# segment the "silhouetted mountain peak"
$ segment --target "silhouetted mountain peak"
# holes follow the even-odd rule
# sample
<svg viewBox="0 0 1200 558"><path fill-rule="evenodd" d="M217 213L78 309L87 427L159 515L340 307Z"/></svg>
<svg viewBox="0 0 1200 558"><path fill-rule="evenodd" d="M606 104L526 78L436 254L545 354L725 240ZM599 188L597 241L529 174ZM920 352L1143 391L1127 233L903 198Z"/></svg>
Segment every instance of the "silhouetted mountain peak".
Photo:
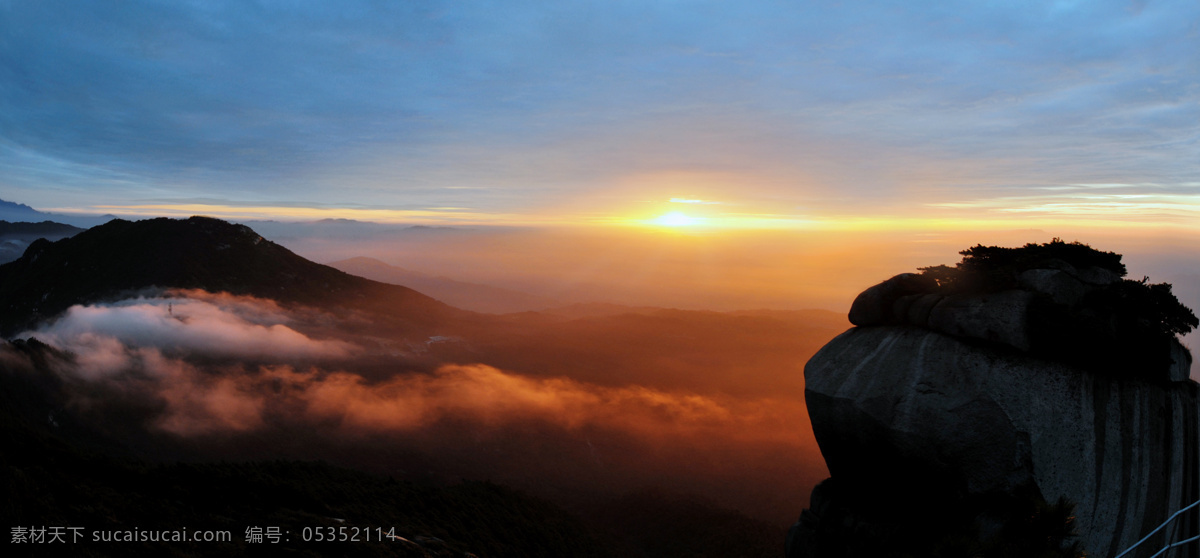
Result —
<svg viewBox="0 0 1200 558"><path fill-rule="evenodd" d="M0 200L0 209L12 211L16 211L32 213L38 213L36 210L29 206L22 204L4 200Z"/></svg>
<svg viewBox="0 0 1200 558"><path fill-rule="evenodd" d="M312 262L261 236L249 227L206 217L193 217L182 220L159 218L133 222L117 219L56 242L42 240L32 243L21 258L0 267L0 299L6 302L0 310L0 333L9 334L66 310L72 305L116 298L147 288L178 288L228 292L308 305L383 308L426 316L452 309L408 288L378 283Z"/></svg>

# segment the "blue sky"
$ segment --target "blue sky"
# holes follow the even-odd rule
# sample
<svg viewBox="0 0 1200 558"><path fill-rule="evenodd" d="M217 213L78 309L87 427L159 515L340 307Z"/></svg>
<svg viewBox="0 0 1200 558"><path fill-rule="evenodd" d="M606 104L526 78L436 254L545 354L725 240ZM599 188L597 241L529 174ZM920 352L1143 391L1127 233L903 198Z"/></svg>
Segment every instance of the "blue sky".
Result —
<svg viewBox="0 0 1200 558"><path fill-rule="evenodd" d="M703 211L785 223L864 218L1005 220L1034 218L1194 224L1200 220L1200 2L592 2L0 2L0 198L45 208L161 212L183 205L241 209L254 216L308 215L303 208L325 209L329 215L436 222L597 222L672 208L671 198L705 200Z"/></svg>

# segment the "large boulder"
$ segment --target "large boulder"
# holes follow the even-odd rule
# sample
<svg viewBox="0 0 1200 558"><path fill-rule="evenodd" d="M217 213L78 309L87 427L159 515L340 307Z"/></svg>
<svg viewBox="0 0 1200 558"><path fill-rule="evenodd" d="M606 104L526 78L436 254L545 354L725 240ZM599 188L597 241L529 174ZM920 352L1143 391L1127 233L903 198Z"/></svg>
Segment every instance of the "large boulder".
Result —
<svg viewBox="0 0 1200 558"><path fill-rule="evenodd" d="M1042 293L1048 296L1054 303L1069 306L1073 306L1082 302L1089 289L1085 283L1066 271L1055 269L1031 269L1019 274L1018 279L1020 286L1032 292Z"/></svg>
<svg viewBox="0 0 1200 558"><path fill-rule="evenodd" d="M987 294L961 294L943 295L936 292L937 285L933 280L918 274L904 273L864 290L853 302L849 315L850 322L858 326L897 325L904 324L915 325L953 335L1002 343L1023 350L1029 350L1031 346L1029 324L1036 318L1031 315L1036 292L1024 290L1013 290ZM1037 270L1053 273L1063 273L1055 270Z"/></svg>
<svg viewBox="0 0 1200 558"><path fill-rule="evenodd" d="M852 304L848 317L852 324L860 326L892 324L906 320L905 313L893 311L898 300L907 296L924 294L933 291L936 287L935 281L916 273L903 273L895 276L888 280L869 288L859 295Z"/></svg>
<svg viewBox="0 0 1200 558"><path fill-rule="evenodd" d="M985 292L976 292L940 288L934 280L919 274L900 274L867 289L854 300L849 315L851 323L860 327L910 325L960 338L1005 346L1042 357L1066 361L1087 367L1114 370L1138 366L1137 374L1178 380L1178 363L1191 357L1176 342L1169 347L1166 339L1153 339L1131 328L1127 317L1124 327L1112 302L1126 295L1114 290L1120 278L1111 271L1096 267L1077 269L1064 262L1050 262L1058 267L1027 269L1015 277L1017 288Z"/></svg>
<svg viewBox="0 0 1200 558"><path fill-rule="evenodd" d="M1200 499L1200 386L1188 377L1192 357L1175 336L1200 326L1196 316L1171 294L1171 285L1125 280L1121 255L1057 240L1015 248L975 245L956 266L923 267L921 274L900 274L864 291L853 303L849 318L855 327L823 347L805 367L806 397L812 427L832 477L812 492L812 504L789 534L788 557L854 558L861 556L1049 556L1077 558L1082 554L1070 532L1075 528L1091 556L1112 556L1142 538L1172 513ZM1200 532L1199 511L1183 518L1184 529L1160 532L1130 558L1149 557L1174 533L1188 538ZM1200 558L1200 545L1191 545L1182 555Z"/></svg>
<svg viewBox="0 0 1200 558"><path fill-rule="evenodd" d="M917 501L924 495L964 499L1031 489L1051 503L1062 496L1076 503L1077 524L1082 542L1093 556L1111 556L1137 541L1175 511L1200 498L1200 391L1196 383L1175 373L1175 381L1141 381L1100 374L1012 349L1010 343L983 343L909 325L853 328L830 342L805 367L806 397L813 429L834 481L878 497ZM1187 370L1186 353L1176 342L1172 349L1181 369ZM1161 535L1149 545L1161 548ZM1200 520L1191 519L1193 533Z"/></svg>
<svg viewBox="0 0 1200 558"><path fill-rule="evenodd" d="M1021 290L1010 290L992 294L949 296L930 310L926 325L931 330L956 336L984 340L999 343L1025 351L1031 349L1032 341L1028 330L1032 320L1031 311L1035 294Z"/></svg>

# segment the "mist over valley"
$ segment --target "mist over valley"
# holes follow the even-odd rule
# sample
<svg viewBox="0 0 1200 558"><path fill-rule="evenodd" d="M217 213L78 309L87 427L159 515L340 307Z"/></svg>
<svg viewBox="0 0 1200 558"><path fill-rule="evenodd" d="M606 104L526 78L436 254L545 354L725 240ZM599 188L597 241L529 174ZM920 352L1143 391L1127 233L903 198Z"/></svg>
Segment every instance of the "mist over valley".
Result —
<svg viewBox="0 0 1200 558"><path fill-rule="evenodd" d="M598 525L612 525L623 506L643 506L646 493L664 504L724 511L769 530L788 526L810 488L826 474L804 412L802 366L809 356L848 325L843 315L821 310L716 312L597 304L503 314L463 311L404 287L370 281L305 260L245 227L203 217L184 220L113 221L57 242L39 241L18 260L0 267L0 289L10 303L0 316L10 342L0 349L6 382L35 392L8 417L67 443L153 463L310 459L431 486L455 486L462 481L492 481L556 503ZM637 529L623 524L624 537Z"/></svg>

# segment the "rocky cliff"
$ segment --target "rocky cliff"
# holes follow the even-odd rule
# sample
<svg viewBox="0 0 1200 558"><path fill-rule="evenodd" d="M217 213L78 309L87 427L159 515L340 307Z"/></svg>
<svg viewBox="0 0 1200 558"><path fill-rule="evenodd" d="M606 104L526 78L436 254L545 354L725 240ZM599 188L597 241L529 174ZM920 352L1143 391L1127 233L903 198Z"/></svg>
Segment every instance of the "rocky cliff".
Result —
<svg viewBox="0 0 1200 558"><path fill-rule="evenodd" d="M983 552L981 539L1000 538L1014 514L1004 515L1022 498L1051 503L1063 498L1075 504L1073 527L1089 556L1114 556L1134 543L1176 511L1200 498L1200 386L1188 378L1191 356L1172 336L1139 348L1152 353L1141 370L1115 370L1074 354L1088 349L1103 355L1121 329L1118 318L1087 302L1120 279L1115 274L1060 266L1056 269L1016 270L1016 287L988 293L937 293L927 276L904 274L865 291L854 303L850 318L857 326L829 342L805 367L806 397L813 428L833 479L814 490L812 501L789 538L789 556L930 555L1019 555L1011 552ZM1200 533L1200 512L1193 512L1146 544L1137 556L1150 556L1168 540L1180 540ZM1177 550L1175 556L1200 557L1200 544ZM964 554L945 549L958 543ZM1138 366L1124 357L1121 367Z"/></svg>

